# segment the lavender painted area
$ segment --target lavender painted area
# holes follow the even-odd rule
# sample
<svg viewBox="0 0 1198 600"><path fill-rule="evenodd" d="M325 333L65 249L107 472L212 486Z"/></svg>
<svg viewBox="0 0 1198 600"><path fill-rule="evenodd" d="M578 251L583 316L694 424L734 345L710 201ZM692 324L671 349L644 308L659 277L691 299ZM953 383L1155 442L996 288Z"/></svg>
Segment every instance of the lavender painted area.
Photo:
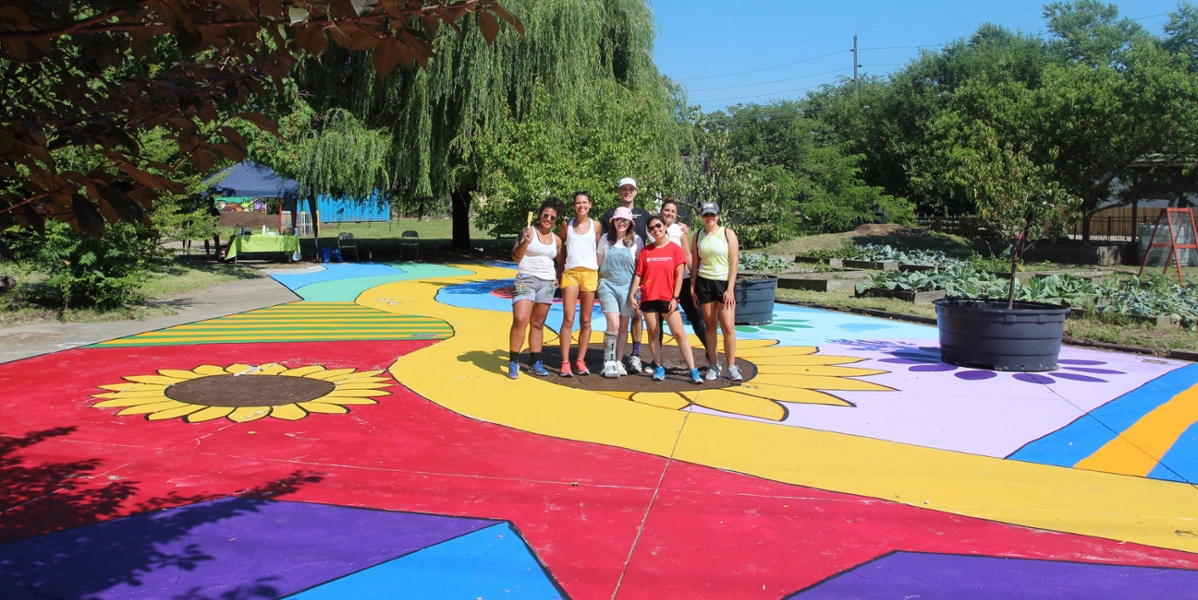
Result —
<svg viewBox="0 0 1198 600"><path fill-rule="evenodd" d="M922 600L956 600L966 598L971 600L1084 598L1088 600L1125 600L1131 598L1142 600L1175 600L1198 599L1198 571L1192 571L1016 559L898 552L858 567L788 597L797 600L815 600L853 598L859 600L918 598Z"/></svg>
<svg viewBox="0 0 1198 600"><path fill-rule="evenodd" d="M279 598L497 523L493 521L242 498L229 498L129 517L0 545L0 598L42 597L92 599L240 598Z"/></svg>

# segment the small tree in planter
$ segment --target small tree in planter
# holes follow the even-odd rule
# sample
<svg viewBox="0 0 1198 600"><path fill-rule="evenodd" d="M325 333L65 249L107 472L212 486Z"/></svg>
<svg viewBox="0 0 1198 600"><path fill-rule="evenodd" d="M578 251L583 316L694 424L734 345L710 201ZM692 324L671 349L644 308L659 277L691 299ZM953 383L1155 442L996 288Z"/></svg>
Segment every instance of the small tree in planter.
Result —
<svg viewBox="0 0 1198 600"><path fill-rule="evenodd" d="M965 153L957 172L970 197L976 204L979 216L992 228L1011 243L1011 275L1007 297L1008 309L1013 309L1016 281L1015 274L1024 253L1037 240L1044 236L1062 233L1065 227L1077 219L1082 200L1068 193L1052 177L1053 165L1036 165L1028 156L1029 148L1017 149L1010 143L1001 148L991 134L986 139L985 148L978 152Z"/></svg>
<svg viewBox="0 0 1198 600"><path fill-rule="evenodd" d="M1075 216L1080 200L1066 193L1052 177L1052 166L1035 164L1028 156L1028 148L1018 149L1011 145L1000 147L990 132L980 150L957 149L954 174L976 203L979 214L994 229L1011 241L1011 278L1008 284L1006 300L947 298L935 301L941 358L945 363L1004 371L1049 371L1057 368L1067 308L1032 302L1014 301L1015 273L1026 248L1041 236L1058 231Z"/></svg>

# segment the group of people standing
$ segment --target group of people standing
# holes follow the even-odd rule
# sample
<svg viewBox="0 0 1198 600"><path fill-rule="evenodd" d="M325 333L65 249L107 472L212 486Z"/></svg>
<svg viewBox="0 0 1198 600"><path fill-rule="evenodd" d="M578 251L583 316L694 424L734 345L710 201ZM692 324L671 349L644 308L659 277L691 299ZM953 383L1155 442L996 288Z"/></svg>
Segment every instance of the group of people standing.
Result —
<svg viewBox="0 0 1198 600"><path fill-rule="evenodd" d="M513 321L509 337L508 377L519 378L519 357L527 334L529 349L528 371L542 377L550 374L541 361L545 321L560 281L563 314L560 338L562 363L559 373L563 377L590 375L585 360L591 337L593 304L597 296L605 320L603 377L615 378L632 373L648 372L657 382L667 378L662 348L663 321L676 341L692 383L703 384L704 378L697 369L689 340L684 330L680 310L685 313L707 354L706 380L717 380L722 373L735 382L743 378L736 364L735 287L739 247L734 231L720 225L720 207L713 202L701 205L702 228L692 239L688 225L678 221L678 203L667 198L657 216L635 206L638 186L631 177L618 181L619 206L603 215L601 221L589 217L592 201L587 191L573 194L574 219L564 220L564 203L552 196L541 203L535 222L520 233L511 255L518 264L513 297ZM648 333L652 363L646 368L641 359L642 322ZM577 359L571 364L572 334L577 313L579 328ZM717 328L724 333L725 371L718 361ZM632 339L632 353L624 360L630 332Z"/></svg>

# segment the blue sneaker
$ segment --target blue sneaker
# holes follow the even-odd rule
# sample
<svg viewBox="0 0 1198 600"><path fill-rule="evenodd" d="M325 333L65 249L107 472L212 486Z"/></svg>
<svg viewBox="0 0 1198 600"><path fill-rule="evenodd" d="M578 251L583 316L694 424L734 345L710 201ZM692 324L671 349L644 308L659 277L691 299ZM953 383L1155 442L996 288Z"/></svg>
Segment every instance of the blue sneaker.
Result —
<svg viewBox="0 0 1198 600"><path fill-rule="evenodd" d="M550 374L543 366L542 361L537 361L530 367L530 371L535 375L544 377Z"/></svg>
<svg viewBox="0 0 1198 600"><path fill-rule="evenodd" d="M664 366L657 366L651 378L656 381L663 381L666 377L666 371Z"/></svg>
<svg viewBox="0 0 1198 600"><path fill-rule="evenodd" d="M507 376L511 379L518 379L520 371L518 363L514 361L510 361L508 367L508 372Z"/></svg>
<svg viewBox="0 0 1198 600"><path fill-rule="evenodd" d="M696 384L702 384L704 380L700 375L698 368L690 370L690 379L691 383Z"/></svg>

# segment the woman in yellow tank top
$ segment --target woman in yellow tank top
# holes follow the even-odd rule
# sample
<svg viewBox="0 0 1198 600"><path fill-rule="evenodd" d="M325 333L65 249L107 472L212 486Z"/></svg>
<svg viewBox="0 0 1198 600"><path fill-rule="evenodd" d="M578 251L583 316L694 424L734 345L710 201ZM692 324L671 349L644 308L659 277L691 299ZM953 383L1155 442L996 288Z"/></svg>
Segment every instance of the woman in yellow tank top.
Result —
<svg viewBox="0 0 1198 600"><path fill-rule="evenodd" d="M691 292L694 301L701 309L706 328L706 353L709 365L705 378L710 381L717 380L721 373L717 344L717 323L724 336L724 352L727 365L727 377L735 382L743 379L736 362L735 305L735 286L739 253L738 239L732 230L719 225L720 207L715 203L706 203L699 209L705 228L695 236L692 251L692 264L698 266L691 280Z"/></svg>

